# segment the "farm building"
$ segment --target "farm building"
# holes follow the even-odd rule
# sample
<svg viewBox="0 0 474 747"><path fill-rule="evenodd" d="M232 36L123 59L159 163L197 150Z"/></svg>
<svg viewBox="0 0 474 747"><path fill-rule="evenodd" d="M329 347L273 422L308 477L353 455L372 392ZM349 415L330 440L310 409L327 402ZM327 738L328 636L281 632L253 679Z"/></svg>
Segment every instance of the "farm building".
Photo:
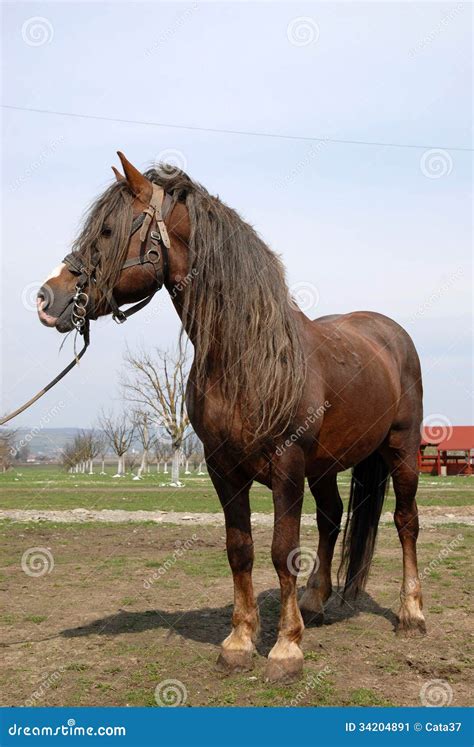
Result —
<svg viewBox="0 0 474 747"><path fill-rule="evenodd" d="M422 438L418 458L418 463L420 472L433 475L474 475L474 426L434 426L422 429Z"/></svg>

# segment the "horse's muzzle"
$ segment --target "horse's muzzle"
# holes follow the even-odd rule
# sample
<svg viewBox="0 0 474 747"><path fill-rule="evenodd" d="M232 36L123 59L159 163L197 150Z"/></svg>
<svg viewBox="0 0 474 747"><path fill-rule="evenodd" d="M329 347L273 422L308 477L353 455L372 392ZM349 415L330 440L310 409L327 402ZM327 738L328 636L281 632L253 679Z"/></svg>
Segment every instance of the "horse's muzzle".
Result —
<svg viewBox="0 0 474 747"><path fill-rule="evenodd" d="M56 293L46 284L39 289L37 296L37 310L38 316L42 324L50 328L55 328L62 333L69 332L74 327L71 317L73 298L69 293Z"/></svg>
<svg viewBox="0 0 474 747"><path fill-rule="evenodd" d="M57 317L52 316L47 313L44 309L46 302L42 296L38 295L37 300L37 312L41 323L48 327L55 327L57 322Z"/></svg>

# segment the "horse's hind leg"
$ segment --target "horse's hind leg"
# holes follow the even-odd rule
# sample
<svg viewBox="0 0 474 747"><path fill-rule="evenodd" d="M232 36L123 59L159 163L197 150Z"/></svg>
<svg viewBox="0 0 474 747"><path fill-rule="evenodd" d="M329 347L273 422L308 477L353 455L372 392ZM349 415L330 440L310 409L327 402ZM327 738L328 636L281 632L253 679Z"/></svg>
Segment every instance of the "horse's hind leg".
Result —
<svg viewBox="0 0 474 747"><path fill-rule="evenodd" d="M413 437L411 447L390 448L387 456L391 472L396 500L394 518L403 552L403 579L400 596L401 602L397 632L409 634L426 633L425 619L422 611L422 599L421 586L418 572L416 544L419 531L419 524L416 497L418 482L417 449L417 439ZM398 442L401 434L395 433L393 441Z"/></svg>
<svg viewBox="0 0 474 747"><path fill-rule="evenodd" d="M244 481L228 480L222 477L212 464L212 460L207 460L209 472L225 513L227 555L233 576L234 586L234 607L232 621L232 631L222 644L217 666L221 671L232 672L249 671L253 666L253 655L259 627L259 615L254 596L252 580L252 571L254 556L254 550L251 530L249 496L250 484Z"/></svg>
<svg viewBox="0 0 474 747"><path fill-rule="evenodd" d="M336 474L319 478L308 478L309 487L316 501L317 507L316 515L319 537L317 556L313 570L309 578L299 605L305 622L322 621L324 604L332 594L331 567L335 546L340 529L340 525L343 509L342 501L339 494Z"/></svg>

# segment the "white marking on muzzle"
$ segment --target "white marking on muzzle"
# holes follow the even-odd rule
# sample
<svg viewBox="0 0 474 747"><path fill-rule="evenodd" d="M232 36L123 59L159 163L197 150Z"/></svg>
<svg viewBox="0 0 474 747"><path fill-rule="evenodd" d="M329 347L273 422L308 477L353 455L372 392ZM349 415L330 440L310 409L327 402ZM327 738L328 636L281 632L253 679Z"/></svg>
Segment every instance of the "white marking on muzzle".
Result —
<svg viewBox="0 0 474 747"><path fill-rule="evenodd" d="M44 284L46 284L49 280L59 276L61 273L62 269L66 267L65 263L60 263L57 267L53 269L50 275L45 279Z"/></svg>

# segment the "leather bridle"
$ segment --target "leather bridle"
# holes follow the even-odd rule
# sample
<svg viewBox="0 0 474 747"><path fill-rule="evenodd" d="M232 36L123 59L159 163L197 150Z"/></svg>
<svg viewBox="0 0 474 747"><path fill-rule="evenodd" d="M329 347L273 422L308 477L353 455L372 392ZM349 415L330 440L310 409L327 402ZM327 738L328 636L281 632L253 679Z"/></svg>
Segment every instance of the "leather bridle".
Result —
<svg viewBox="0 0 474 747"><path fill-rule="evenodd" d="M126 260L122 266L120 273L130 267L149 264L153 266L156 279L156 287L151 294L126 310L120 309L112 290L105 295L112 312L112 318L119 324L123 323L132 315L146 306L167 280L169 265L168 251L170 247L169 237L164 220L171 206L172 198L169 193L165 193L162 187L153 184L153 191L149 206L132 221L130 239L140 228L140 252L137 257ZM71 312L73 325L80 334L84 335L88 320L92 318L87 289L96 282L96 271L100 261L100 252L96 251L91 266L86 266L79 253L73 252L67 255L63 260L69 271L77 277ZM150 230L155 223L155 230Z"/></svg>
<svg viewBox="0 0 474 747"><path fill-rule="evenodd" d="M172 196L157 185L153 185L153 191L149 206L132 221L130 238L140 229L140 238L141 244L139 256L125 261L121 268L121 272L129 267L151 263L154 268L156 276L156 289L148 296L123 312L120 308L111 290L107 295L107 300L112 310L112 315L117 323L123 323L130 316L146 306L167 280L169 265L168 251L171 246L164 220L172 204ZM34 396L20 407L0 419L0 426L22 413L58 383L79 361L85 353L90 343L89 330L89 321L92 317L88 307L89 295L86 291L92 283L96 283L96 271L100 261L100 252L95 253L91 268L87 267L78 252L67 254L63 261L73 275L77 276L72 308L72 322L77 331L83 338L83 347L63 370ZM154 222L156 230L150 230ZM147 243L152 244L148 249Z"/></svg>

